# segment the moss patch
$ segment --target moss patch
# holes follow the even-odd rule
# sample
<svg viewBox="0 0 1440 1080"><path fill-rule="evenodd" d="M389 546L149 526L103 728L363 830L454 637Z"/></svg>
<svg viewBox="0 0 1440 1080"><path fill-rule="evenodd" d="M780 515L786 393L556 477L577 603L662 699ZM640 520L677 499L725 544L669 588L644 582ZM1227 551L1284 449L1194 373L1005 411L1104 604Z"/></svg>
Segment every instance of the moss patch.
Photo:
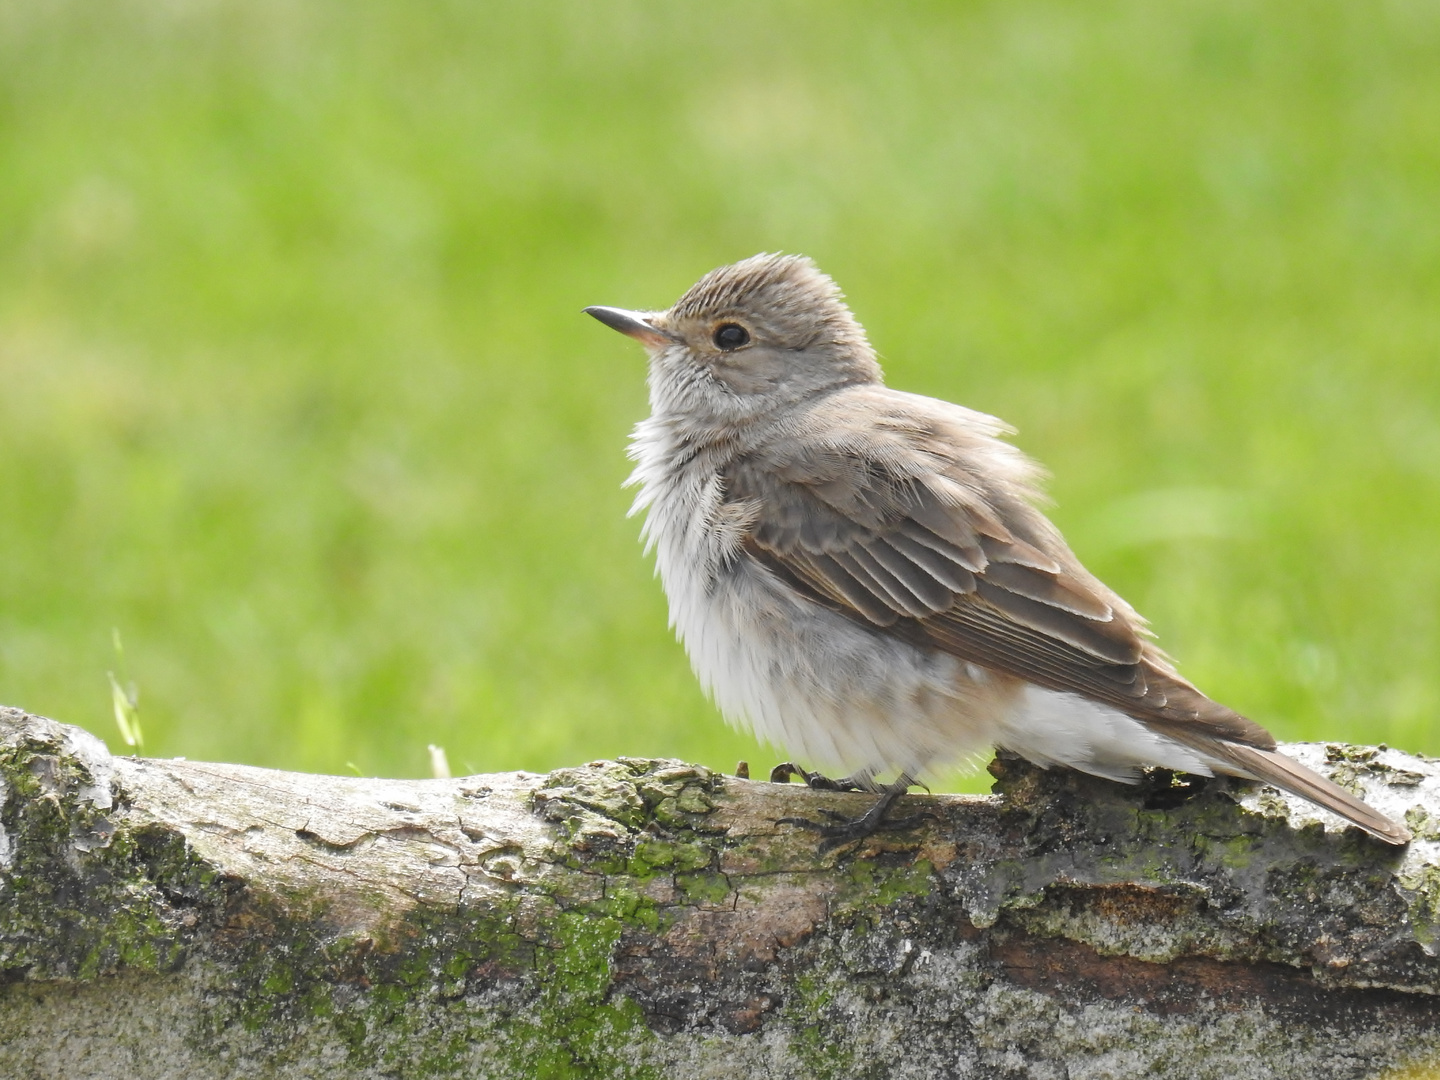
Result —
<svg viewBox="0 0 1440 1080"><path fill-rule="evenodd" d="M97 777L58 740L25 740L0 752L5 797L0 816L10 847L11 863L0 909L0 970L25 972L30 978L92 978L126 968L157 972L173 970L181 964L188 945L215 927L227 902L225 884L174 832L152 825L131 826L117 808L96 806Z"/></svg>

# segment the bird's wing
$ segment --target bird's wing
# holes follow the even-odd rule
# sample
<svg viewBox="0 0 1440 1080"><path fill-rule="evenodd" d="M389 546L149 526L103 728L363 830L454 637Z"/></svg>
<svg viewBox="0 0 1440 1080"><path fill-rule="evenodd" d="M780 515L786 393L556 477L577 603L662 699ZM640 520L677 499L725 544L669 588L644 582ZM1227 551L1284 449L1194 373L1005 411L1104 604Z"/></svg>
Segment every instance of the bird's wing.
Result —
<svg viewBox="0 0 1440 1080"><path fill-rule="evenodd" d="M1003 427L990 418L926 398L868 385L843 391L812 405L789 434L734 460L724 473L726 498L750 525L740 550L813 600L869 626L1046 687L1095 699L1162 730L1180 725L1215 737L1269 749L1275 741L1262 727L1210 700L1178 676L1144 634L1144 622L1126 603L1083 569L1054 528L1033 505L1035 469L1012 447L995 437Z"/></svg>

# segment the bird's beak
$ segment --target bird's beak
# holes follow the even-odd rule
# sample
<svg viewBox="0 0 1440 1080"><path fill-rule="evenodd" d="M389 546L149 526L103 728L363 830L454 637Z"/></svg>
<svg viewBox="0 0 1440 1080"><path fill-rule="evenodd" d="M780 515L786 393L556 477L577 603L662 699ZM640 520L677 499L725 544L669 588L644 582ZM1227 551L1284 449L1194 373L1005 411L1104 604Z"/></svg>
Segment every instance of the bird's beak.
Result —
<svg viewBox="0 0 1440 1080"><path fill-rule="evenodd" d="M632 337L648 346L659 347L674 343L679 339L673 334L654 325L645 313L604 306L592 306L584 308L585 312L611 328Z"/></svg>

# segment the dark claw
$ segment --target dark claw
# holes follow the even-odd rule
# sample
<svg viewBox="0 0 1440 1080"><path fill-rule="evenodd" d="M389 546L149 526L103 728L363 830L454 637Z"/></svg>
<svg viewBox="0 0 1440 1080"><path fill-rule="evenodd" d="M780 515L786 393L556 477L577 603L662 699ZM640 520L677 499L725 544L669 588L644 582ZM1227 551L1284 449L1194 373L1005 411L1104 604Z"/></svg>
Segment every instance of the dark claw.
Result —
<svg viewBox="0 0 1440 1080"><path fill-rule="evenodd" d="M788 784L793 776L799 775L803 777L806 771L791 762L786 762L777 765L772 769L769 778L771 783Z"/></svg>

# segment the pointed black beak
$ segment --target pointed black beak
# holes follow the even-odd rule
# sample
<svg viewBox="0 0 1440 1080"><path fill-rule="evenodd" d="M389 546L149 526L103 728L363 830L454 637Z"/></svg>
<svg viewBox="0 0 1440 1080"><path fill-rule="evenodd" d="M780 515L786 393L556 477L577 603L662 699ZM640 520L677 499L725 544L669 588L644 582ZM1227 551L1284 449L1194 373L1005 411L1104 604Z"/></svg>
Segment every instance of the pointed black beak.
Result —
<svg viewBox="0 0 1440 1080"><path fill-rule="evenodd" d="M584 308L585 312L611 328L634 338L649 346L658 347L673 343L678 340L674 335L652 324L644 313L606 306L592 306Z"/></svg>

